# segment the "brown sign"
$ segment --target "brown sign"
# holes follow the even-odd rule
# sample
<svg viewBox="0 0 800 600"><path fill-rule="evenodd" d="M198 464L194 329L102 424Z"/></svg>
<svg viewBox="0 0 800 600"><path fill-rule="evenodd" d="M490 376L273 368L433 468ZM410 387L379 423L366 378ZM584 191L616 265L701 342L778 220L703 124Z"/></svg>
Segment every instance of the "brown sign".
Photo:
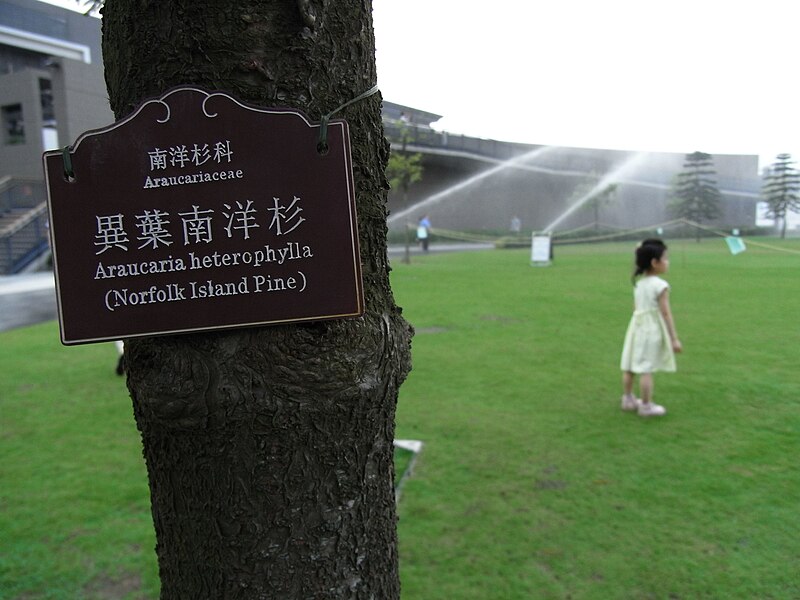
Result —
<svg viewBox="0 0 800 600"><path fill-rule="evenodd" d="M364 311L348 128L343 120L328 123L327 152L317 151L321 128L296 111L248 106L225 94L184 87L144 103L135 113L107 128L83 134L68 152L54 151L44 155L62 342L68 344L214 329L361 316Z"/></svg>

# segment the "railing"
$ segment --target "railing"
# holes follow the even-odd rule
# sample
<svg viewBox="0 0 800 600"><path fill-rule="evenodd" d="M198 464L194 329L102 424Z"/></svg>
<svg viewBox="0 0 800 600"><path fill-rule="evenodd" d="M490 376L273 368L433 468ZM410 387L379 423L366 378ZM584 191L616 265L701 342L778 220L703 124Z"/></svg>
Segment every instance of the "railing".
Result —
<svg viewBox="0 0 800 600"><path fill-rule="evenodd" d="M409 145L413 146L469 153L504 160L518 155L522 152L534 148L535 146L472 137L436 131L429 127L409 124L396 120L383 119L385 137L393 144L400 145L404 142Z"/></svg>
<svg viewBox="0 0 800 600"><path fill-rule="evenodd" d="M404 144L415 147L468 153L501 160L511 159L535 148L536 145L522 144L458 135L437 131L425 126L405 123L395 119L383 119L385 137L398 149ZM760 175L755 174L751 177L742 178L714 176L717 188L722 191L732 192L736 195L755 197L760 194L763 182ZM649 171L640 171L631 179L670 187L673 185L672 176L680 170L670 173L663 170L650 168ZM585 168L587 173L596 167L586 164Z"/></svg>
<svg viewBox="0 0 800 600"><path fill-rule="evenodd" d="M43 202L39 207L32 210L13 224L0 232L0 274L14 274L22 271L40 256L49 248L48 238L46 206Z"/></svg>
<svg viewBox="0 0 800 600"><path fill-rule="evenodd" d="M0 218L4 214L14 209L25 208L34 208L45 200L45 187L42 181L5 177L0 179Z"/></svg>
<svg viewBox="0 0 800 600"><path fill-rule="evenodd" d="M6 221L4 225L0 224L0 274L10 274L19 273L41 256L48 248L47 216L44 184L40 181L15 179L8 176L0 180L0 219Z"/></svg>

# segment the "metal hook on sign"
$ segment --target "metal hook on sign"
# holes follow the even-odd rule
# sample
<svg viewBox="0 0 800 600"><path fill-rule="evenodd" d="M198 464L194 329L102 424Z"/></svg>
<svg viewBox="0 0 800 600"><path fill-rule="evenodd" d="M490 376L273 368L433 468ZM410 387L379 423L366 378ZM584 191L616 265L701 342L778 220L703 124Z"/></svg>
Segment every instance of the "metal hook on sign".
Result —
<svg viewBox="0 0 800 600"><path fill-rule="evenodd" d="M71 157L70 148L69 146L65 146L62 150L63 163L64 167L64 176L67 181L72 182L76 180L76 176L74 170Z"/></svg>
<svg viewBox="0 0 800 600"><path fill-rule="evenodd" d="M321 117L320 124L320 133L317 146L317 149L320 154L326 154L328 149L327 142L327 129L329 121L332 116L348 106L352 104L368 97L378 92L379 88L377 84L365 92L338 107L332 111Z"/></svg>

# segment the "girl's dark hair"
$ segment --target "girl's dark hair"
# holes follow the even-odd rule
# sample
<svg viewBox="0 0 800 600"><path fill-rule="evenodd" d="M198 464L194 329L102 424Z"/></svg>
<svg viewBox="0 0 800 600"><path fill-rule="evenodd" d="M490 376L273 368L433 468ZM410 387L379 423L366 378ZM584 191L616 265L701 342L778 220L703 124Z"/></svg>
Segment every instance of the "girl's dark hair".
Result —
<svg viewBox="0 0 800 600"><path fill-rule="evenodd" d="M660 260L667 249L666 245L661 239L653 238L643 240L635 250L635 269L631 279L633 283L637 277L641 275L651 268L653 259Z"/></svg>

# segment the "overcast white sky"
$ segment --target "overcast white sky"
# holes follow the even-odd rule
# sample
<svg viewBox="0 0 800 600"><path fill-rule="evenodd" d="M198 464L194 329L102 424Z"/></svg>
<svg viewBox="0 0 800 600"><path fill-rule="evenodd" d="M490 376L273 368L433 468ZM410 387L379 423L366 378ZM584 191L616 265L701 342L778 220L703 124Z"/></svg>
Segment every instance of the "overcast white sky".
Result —
<svg viewBox="0 0 800 600"><path fill-rule="evenodd" d="M478 3L467 0L373 0L379 84L385 100L443 115L437 127L455 133L525 143L659 151L760 154L766 165L781 151L800 159L800 99L797 60L800 19L800 2L792 0L502 0ZM49 0L60 5L70 0Z"/></svg>
<svg viewBox="0 0 800 600"><path fill-rule="evenodd" d="M443 115L440 126L452 132L527 143L685 152L764 154L770 163L778 152L788 152L800 160L800 100L797 61L800 20L800 3L793 0L504 0L489 3L458 0L373 0L379 83L385 99Z"/></svg>

